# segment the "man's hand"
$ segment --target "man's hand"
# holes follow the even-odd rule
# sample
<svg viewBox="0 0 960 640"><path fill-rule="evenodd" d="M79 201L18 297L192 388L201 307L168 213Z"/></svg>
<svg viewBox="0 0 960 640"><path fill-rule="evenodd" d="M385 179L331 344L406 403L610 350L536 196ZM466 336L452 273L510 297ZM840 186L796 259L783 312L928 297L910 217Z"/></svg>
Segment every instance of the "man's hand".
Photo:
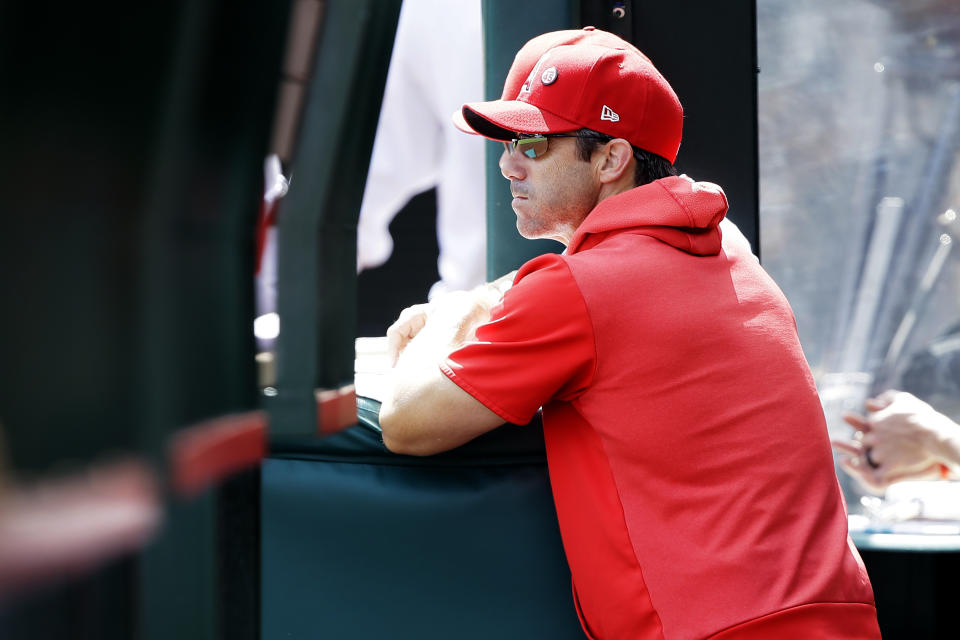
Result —
<svg viewBox="0 0 960 640"><path fill-rule="evenodd" d="M504 423L502 418L453 382L438 367L451 351L473 338L479 325L489 320L491 309L502 300L504 294L512 284L514 274L508 274L502 278L469 291L453 292L440 297L428 304L406 309L388 331L388 347L394 364L390 388L381 404L380 419L384 443L391 451L415 455L430 455L457 447Z"/></svg>
<svg viewBox="0 0 960 640"><path fill-rule="evenodd" d="M400 354L406 346L425 326L429 311L430 303L411 306L403 310L396 321L387 329L387 349L391 366L395 365Z"/></svg>
<svg viewBox="0 0 960 640"><path fill-rule="evenodd" d="M834 448L845 454L840 460L841 466L871 493L882 493L891 483L906 480L942 478L944 468L959 461L950 459L949 451L944 450L951 439L956 442L960 428L948 418L911 394L890 389L877 397L866 401L867 416L850 413L844 415L844 420L856 430L851 440L833 442Z"/></svg>
<svg viewBox="0 0 960 640"><path fill-rule="evenodd" d="M439 334L451 350L473 338L477 327L489 320L491 309L500 302L505 292L511 287L516 271L512 271L492 282L481 285L469 291L456 291L445 294L428 303L415 305L403 310L395 323L390 326L387 331L389 357L392 365L396 365L398 358L407 346L424 328L429 320L435 333Z"/></svg>

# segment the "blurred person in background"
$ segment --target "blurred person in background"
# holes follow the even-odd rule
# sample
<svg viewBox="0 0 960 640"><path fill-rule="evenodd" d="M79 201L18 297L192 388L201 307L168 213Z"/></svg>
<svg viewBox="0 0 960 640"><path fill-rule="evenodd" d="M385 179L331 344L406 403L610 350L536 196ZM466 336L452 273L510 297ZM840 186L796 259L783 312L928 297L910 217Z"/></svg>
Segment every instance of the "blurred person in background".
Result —
<svg viewBox="0 0 960 640"><path fill-rule="evenodd" d="M866 413L845 413L843 419L855 429L851 438L833 440L834 449L840 453L839 464L869 493L883 494L891 484L902 481L960 479L960 425L956 422L960 415L960 325L955 324L923 349L913 354L899 379L900 390L890 388L865 402Z"/></svg>
<svg viewBox="0 0 960 640"><path fill-rule="evenodd" d="M402 6L358 223L357 272L381 266L390 258L394 246L388 225L412 197L435 186L437 190L437 239L439 246L438 270L440 278L429 291L428 298L447 291L469 289L484 282L486 242L484 161L484 146L481 138L461 135L449 126L450 115L461 107L462 96L483 94L483 57L480 0L405 0Z"/></svg>
<svg viewBox="0 0 960 640"><path fill-rule="evenodd" d="M853 477L867 490L873 493L882 493L893 483L907 480L956 479L960 470L960 425L911 393L889 389L877 397L866 400L867 415L847 413L843 419L856 430L850 440L833 440L833 447L841 453L840 463L843 469Z"/></svg>

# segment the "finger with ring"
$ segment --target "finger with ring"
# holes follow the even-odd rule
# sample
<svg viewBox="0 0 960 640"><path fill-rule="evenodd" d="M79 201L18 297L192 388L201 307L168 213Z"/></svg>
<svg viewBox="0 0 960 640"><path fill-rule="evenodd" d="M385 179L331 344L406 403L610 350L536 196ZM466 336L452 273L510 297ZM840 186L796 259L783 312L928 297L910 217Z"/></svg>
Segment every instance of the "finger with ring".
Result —
<svg viewBox="0 0 960 640"><path fill-rule="evenodd" d="M872 454L872 448L869 447L864 449L864 458L868 466L874 469L878 468L880 465L873 459Z"/></svg>

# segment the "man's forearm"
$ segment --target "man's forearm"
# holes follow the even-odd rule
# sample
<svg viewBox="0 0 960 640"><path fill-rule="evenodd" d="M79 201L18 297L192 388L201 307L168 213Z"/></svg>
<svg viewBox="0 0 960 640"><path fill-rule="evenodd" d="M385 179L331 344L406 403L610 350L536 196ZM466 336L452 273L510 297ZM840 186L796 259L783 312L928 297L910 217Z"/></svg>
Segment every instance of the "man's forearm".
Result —
<svg viewBox="0 0 960 640"><path fill-rule="evenodd" d="M418 455L426 455L450 448L445 446L443 419L451 402L444 391L445 383L453 385L440 370L440 363L454 348L455 329L451 327L441 327L428 323L420 333L407 345L390 374L390 385L381 408L380 419L385 444L393 451Z"/></svg>
<svg viewBox="0 0 960 640"><path fill-rule="evenodd" d="M380 421L385 444L392 451L417 455L428 455L454 448L503 423L502 419L446 377L439 366L454 349L473 337L476 326L489 319L489 310L498 298L492 290L476 290L471 292L459 292L431 305L422 328L404 347L390 376L391 383L381 408Z"/></svg>

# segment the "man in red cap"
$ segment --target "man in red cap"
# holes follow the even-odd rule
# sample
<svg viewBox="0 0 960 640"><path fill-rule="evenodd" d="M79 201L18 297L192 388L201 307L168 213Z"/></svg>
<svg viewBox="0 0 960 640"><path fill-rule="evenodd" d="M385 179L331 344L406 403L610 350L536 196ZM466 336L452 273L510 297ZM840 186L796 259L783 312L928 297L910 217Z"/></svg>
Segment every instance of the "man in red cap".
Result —
<svg viewBox="0 0 960 640"><path fill-rule="evenodd" d="M453 448L505 422L526 424L541 407L550 477L565 551L572 573L574 601L587 637L602 639L879 638L871 585L847 533L846 516L820 403L796 334L793 312L735 227L724 219L728 204L720 187L676 175L673 165L681 139L683 110L670 85L642 53L614 35L590 29L545 34L529 42L517 55L500 101L466 104L454 121L460 129L504 142L499 168L510 184L519 233L528 238L553 238L566 245L565 253L532 259L511 278L405 310L387 334L396 360L392 390L384 399L380 418L385 445L395 451L423 456Z"/></svg>

